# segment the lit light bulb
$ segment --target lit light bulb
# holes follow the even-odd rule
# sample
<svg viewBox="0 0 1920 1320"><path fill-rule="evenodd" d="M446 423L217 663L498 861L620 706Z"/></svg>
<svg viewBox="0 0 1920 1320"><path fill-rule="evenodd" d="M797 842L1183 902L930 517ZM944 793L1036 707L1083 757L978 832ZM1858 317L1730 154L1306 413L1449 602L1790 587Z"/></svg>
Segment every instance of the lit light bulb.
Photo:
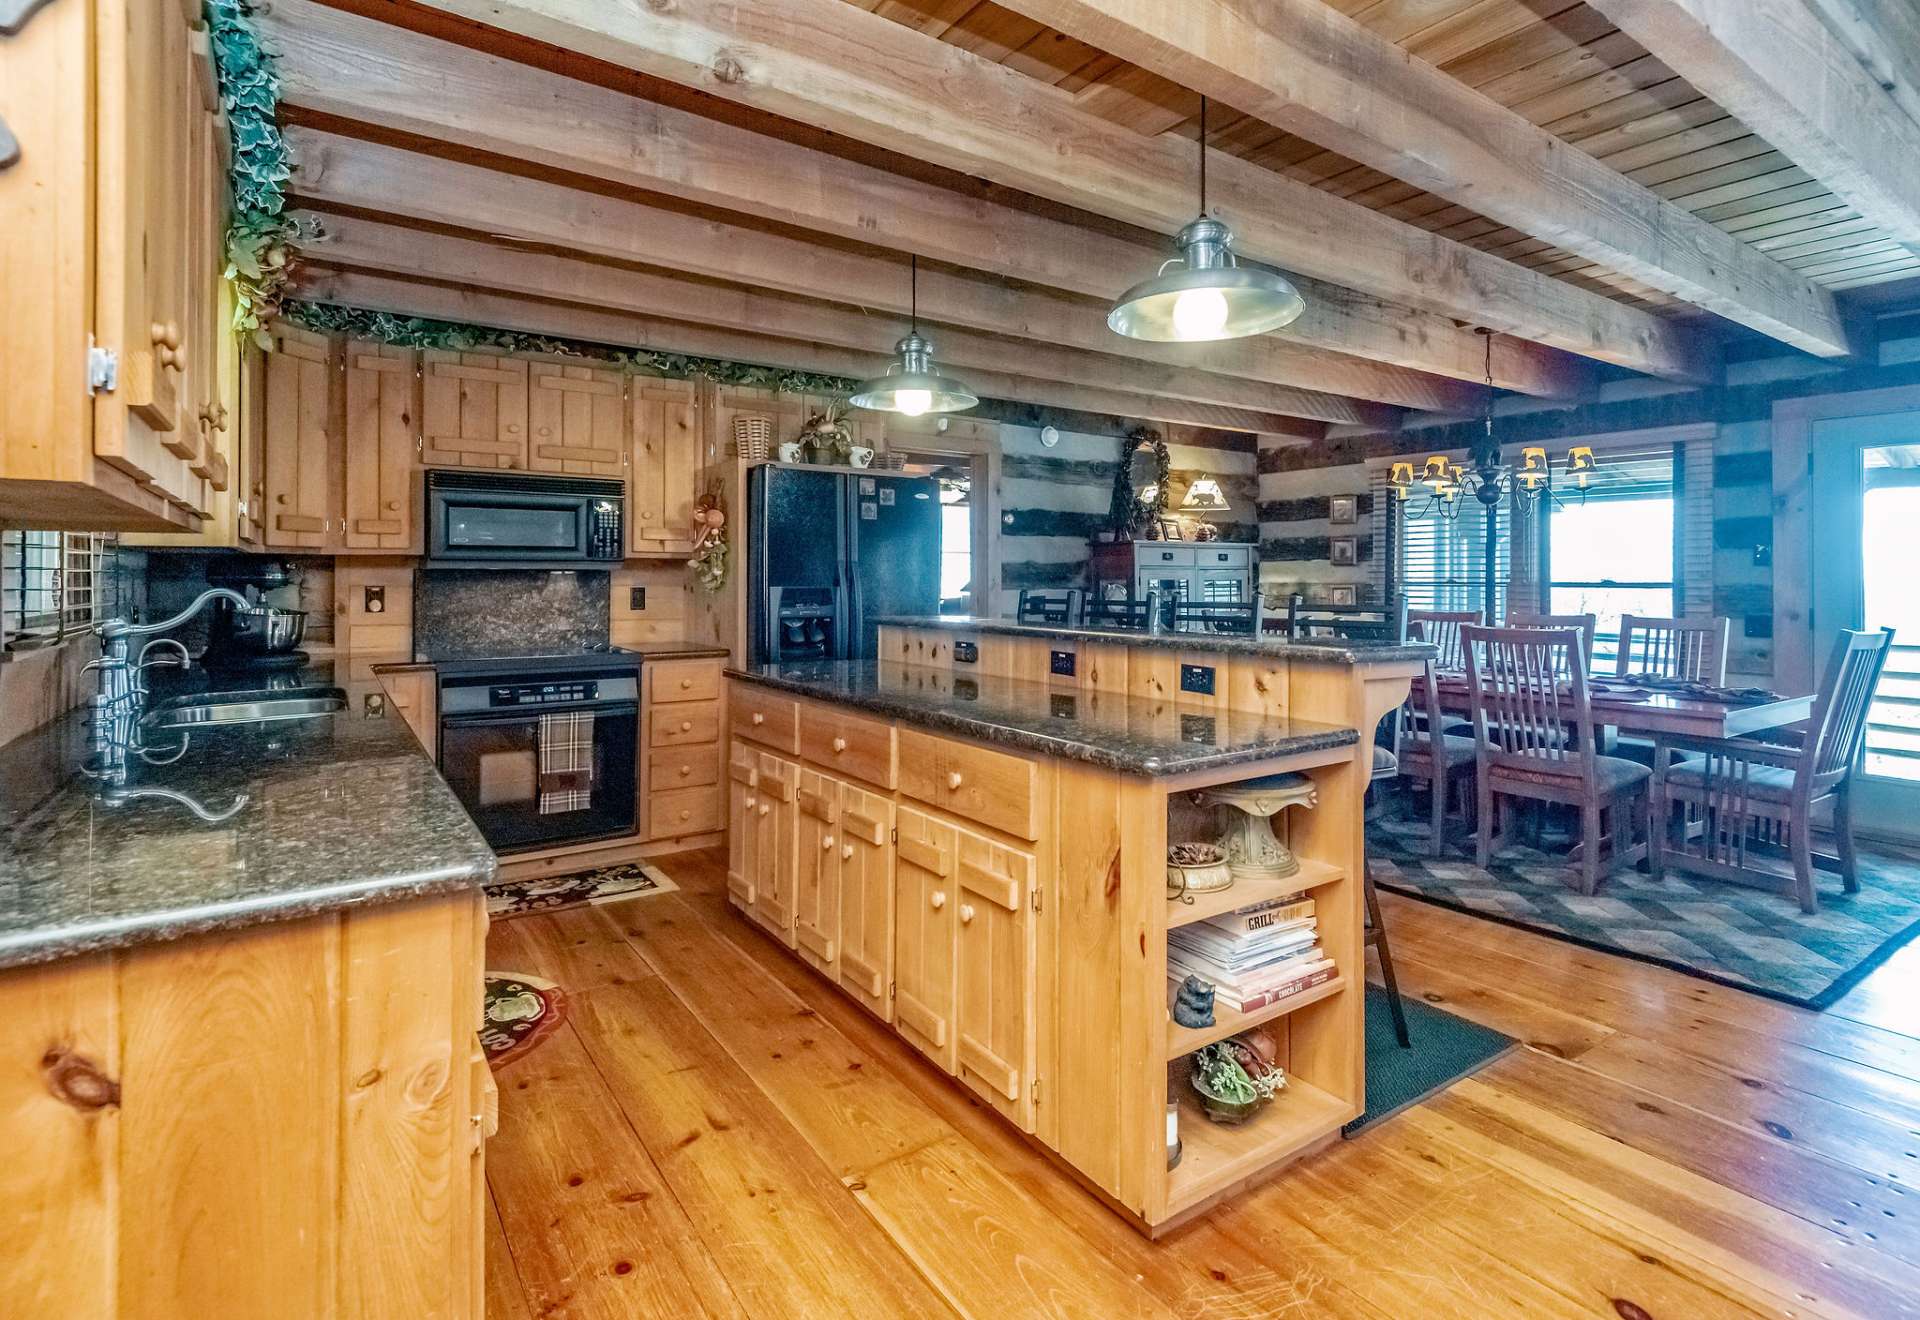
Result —
<svg viewBox="0 0 1920 1320"><path fill-rule="evenodd" d="M906 416L915 417L925 414L932 407L933 399L931 391L919 389L899 390L895 397L897 411Z"/></svg>
<svg viewBox="0 0 1920 1320"><path fill-rule="evenodd" d="M1217 289L1201 288L1183 291L1176 298L1172 316L1175 332L1183 340L1207 340L1219 337L1226 324L1230 312L1224 293Z"/></svg>

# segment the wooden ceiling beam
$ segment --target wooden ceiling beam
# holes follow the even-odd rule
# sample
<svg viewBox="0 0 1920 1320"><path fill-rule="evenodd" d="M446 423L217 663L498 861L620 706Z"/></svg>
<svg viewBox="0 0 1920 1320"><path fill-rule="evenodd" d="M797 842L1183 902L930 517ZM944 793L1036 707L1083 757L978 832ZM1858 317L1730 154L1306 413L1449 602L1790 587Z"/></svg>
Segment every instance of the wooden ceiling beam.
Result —
<svg viewBox="0 0 1920 1320"><path fill-rule="evenodd" d="M308 211L297 213L318 221L328 237L312 251L329 265L548 299L860 351L885 353L912 328L906 317L645 269L613 265L351 216ZM962 375L985 371L1009 377L1023 375L1278 416L1398 429L1400 410L1334 395L1246 381L937 325L923 319L922 325L944 366Z"/></svg>
<svg viewBox="0 0 1920 1320"><path fill-rule="evenodd" d="M1111 299L1166 255L1098 232L901 177L889 171L438 40L304 0L280 0L255 20L277 53L283 105L441 141L535 167L608 182L864 244L904 251L1041 286ZM1457 321L1301 276L1309 311L1276 338L1465 380L1480 380L1485 343ZM1579 397L1593 380L1575 356L1512 336L1498 336L1494 345L1494 385L1540 397Z"/></svg>
<svg viewBox="0 0 1920 1320"><path fill-rule="evenodd" d="M1911 44L1920 29L1907 4L1883 4L1876 0L1629 0L1592 0L1593 6L1705 96L1713 100L1812 177L1908 247L1920 252L1920 123L1907 107L1915 102L1914 80L1920 76L1920 49ZM1822 12L1838 20L1844 10L1858 21L1845 39ZM1876 57L1867 61L1853 46L1866 31Z"/></svg>
<svg viewBox="0 0 1920 1320"><path fill-rule="evenodd" d="M612 197L474 164L296 125L286 135L298 165L292 191L299 201L324 208L345 208L573 250L580 255L677 269L687 274L902 315L910 310L905 265L897 256L827 244L628 198ZM1149 344L1115 335L1104 326L1105 305L1089 298L929 264L920 270L920 300L941 324L1142 361L1148 368L1179 367L1202 389L1215 377L1305 389L1430 412L1469 416L1481 409L1484 390L1458 380L1308 348L1272 336L1207 346Z"/></svg>
<svg viewBox="0 0 1920 1320"><path fill-rule="evenodd" d="M676 0L673 4L607 5L598 0L420 0L425 7L561 48L1067 205L1170 234L1194 217L1194 148L1173 137L1146 138L1080 110L1068 95L1008 68L839 0ZM1216 150L1209 153L1212 200L1249 255L1381 297L1655 375L1698 383L1713 376L1712 351L1697 331L1482 253Z"/></svg>
<svg viewBox="0 0 1920 1320"><path fill-rule="evenodd" d="M1110 301L1168 254L1134 242L900 176L885 170L303 0L279 0L255 19L279 57L283 104L295 120L304 111L447 143L537 169L575 175L1051 288ZM1453 319L1300 276L1308 311L1275 340L1300 348L1324 349L1460 380L1481 380L1485 342ZM1496 386L1539 397L1579 398L1592 390L1591 366L1570 355L1519 337L1496 336L1493 366ZM1212 344L1195 348L1195 359L1212 366Z"/></svg>
<svg viewBox="0 0 1920 1320"><path fill-rule="evenodd" d="M1319 0L1004 0L1009 7L1401 182L1451 201L1633 280L1818 356L1849 355L1847 328L1830 292L1469 87Z"/></svg>
<svg viewBox="0 0 1920 1320"><path fill-rule="evenodd" d="M315 262L302 271L298 296L315 301L409 316L467 323L620 347L702 356L859 379L879 373L888 360L884 353L857 352L820 344L720 329L712 326L376 273L331 268ZM973 372L968 381L982 397L1176 424L1310 436L1325 434L1326 423L1166 399L1020 375Z"/></svg>

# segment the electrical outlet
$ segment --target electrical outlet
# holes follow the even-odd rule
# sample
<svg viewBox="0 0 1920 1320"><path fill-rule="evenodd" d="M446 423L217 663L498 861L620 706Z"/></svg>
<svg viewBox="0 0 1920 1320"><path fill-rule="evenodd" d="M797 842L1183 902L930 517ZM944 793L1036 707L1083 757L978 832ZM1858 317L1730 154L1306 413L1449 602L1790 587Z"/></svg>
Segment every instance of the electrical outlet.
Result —
<svg viewBox="0 0 1920 1320"><path fill-rule="evenodd" d="M1180 688L1184 692L1202 695L1214 695L1216 691L1216 668L1208 666L1184 664L1180 667Z"/></svg>
<svg viewBox="0 0 1920 1320"><path fill-rule="evenodd" d="M978 662L978 643L971 641L956 641L953 645L953 659L955 663L973 664Z"/></svg>
<svg viewBox="0 0 1920 1320"><path fill-rule="evenodd" d="M369 585L364 588L363 607L364 612L368 614L383 614L385 609L385 587L381 585Z"/></svg>
<svg viewBox="0 0 1920 1320"><path fill-rule="evenodd" d="M1050 650L1050 671L1053 675L1070 677L1075 676L1077 655L1074 651Z"/></svg>
<svg viewBox="0 0 1920 1320"><path fill-rule="evenodd" d="M629 590L629 608L631 612L644 612L646 608L647 588L643 586L631 586Z"/></svg>

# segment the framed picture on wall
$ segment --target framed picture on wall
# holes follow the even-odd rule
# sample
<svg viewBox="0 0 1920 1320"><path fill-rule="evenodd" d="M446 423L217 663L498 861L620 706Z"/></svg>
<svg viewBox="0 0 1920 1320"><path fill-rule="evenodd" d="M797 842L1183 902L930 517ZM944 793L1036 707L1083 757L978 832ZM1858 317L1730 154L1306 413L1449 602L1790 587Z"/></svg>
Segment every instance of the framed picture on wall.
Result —
<svg viewBox="0 0 1920 1320"><path fill-rule="evenodd" d="M1329 503L1329 522L1334 525L1352 525L1357 523L1357 497L1352 495L1337 495L1331 497Z"/></svg>
<svg viewBox="0 0 1920 1320"><path fill-rule="evenodd" d="M1357 537L1335 537L1329 541L1329 562L1335 566L1357 566Z"/></svg>
<svg viewBox="0 0 1920 1320"><path fill-rule="evenodd" d="M1333 585L1328 590L1328 604L1338 606L1353 606L1357 604L1357 588L1352 585Z"/></svg>

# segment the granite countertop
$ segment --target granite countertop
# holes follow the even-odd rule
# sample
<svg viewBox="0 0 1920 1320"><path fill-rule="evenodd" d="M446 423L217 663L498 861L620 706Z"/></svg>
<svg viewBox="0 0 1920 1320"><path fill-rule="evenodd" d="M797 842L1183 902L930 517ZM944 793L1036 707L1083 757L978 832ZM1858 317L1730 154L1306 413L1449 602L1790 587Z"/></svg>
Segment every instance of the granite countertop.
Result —
<svg viewBox="0 0 1920 1320"><path fill-rule="evenodd" d="M1178 632L1147 633L1133 630L1025 624L1014 620L961 616L892 616L878 618L879 625L912 628L937 628L951 631L1078 641L1088 640L1112 642L1135 647L1188 652L1247 654L1320 663L1352 665L1427 660L1437 655L1436 647L1420 642L1401 643L1328 637L1295 640Z"/></svg>
<svg viewBox="0 0 1920 1320"><path fill-rule="evenodd" d="M135 760L121 801L80 770L88 748L88 711L84 706L0 749L0 967L38 963L367 904L469 890L494 874L495 857L392 704L381 698L377 680L352 678L346 658L323 660L261 680L242 680L200 669L148 671L154 683L149 710L203 691L345 689L349 705L336 714L307 720L194 731L179 759L161 767ZM148 790L187 795L221 821L202 821L186 803ZM373 662L393 657L356 657L352 672L368 673ZM155 747L170 747L180 734L155 730Z"/></svg>
<svg viewBox="0 0 1920 1320"><path fill-rule="evenodd" d="M710 644L680 641L653 641L618 647L617 654L655 660L707 658L725 658L731 654L727 647ZM431 668L443 663L449 664L473 658L497 658L501 654L495 650L482 657L454 656L432 656L422 653L381 655L372 659L359 655L353 657L383 671L410 668Z"/></svg>
<svg viewBox="0 0 1920 1320"><path fill-rule="evenodd" d="M1188 701L1144 698L1125 694L1064 691L1042 684L873 661L824 661L726 670L731 677L809 698L846 705L911 724L1021 750L1085 762L1116 771L1154 776L1199 771L1357 744L1356 730L1249 712L1226 711Z"/></svg>

